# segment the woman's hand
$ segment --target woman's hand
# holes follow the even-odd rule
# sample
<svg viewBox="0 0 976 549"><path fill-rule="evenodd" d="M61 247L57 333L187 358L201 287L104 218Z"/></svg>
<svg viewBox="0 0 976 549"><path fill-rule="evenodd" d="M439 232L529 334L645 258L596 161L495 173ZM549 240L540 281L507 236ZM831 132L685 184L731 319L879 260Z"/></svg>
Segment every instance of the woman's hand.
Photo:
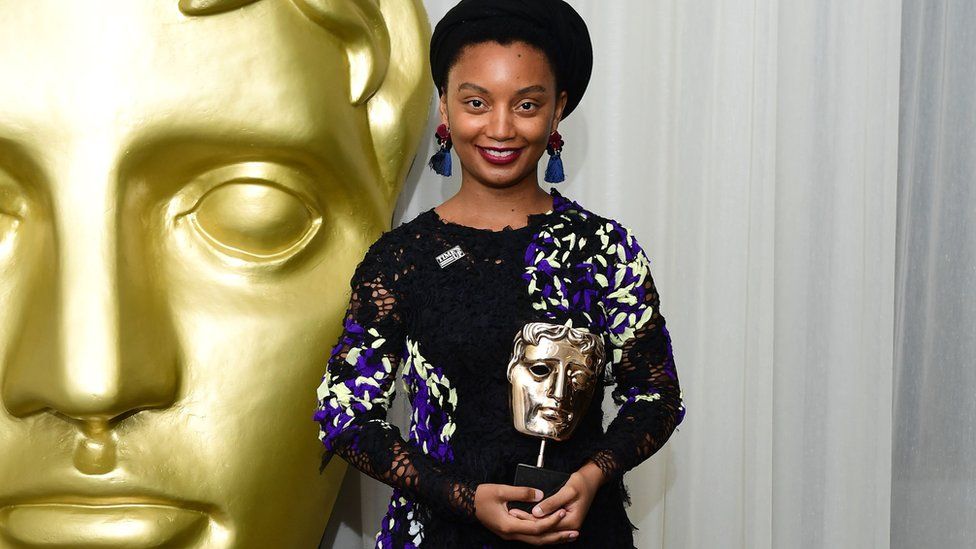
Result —
<svg viewBox="0 0 976 549"><path fill-rule="evenodd" d="M541 502L534 507L531 515L520 510L514 509L509 512L514 516L524 520L530 520L534 519L540 522L548 520L561 513L566 514L557 523L560 530L578 532L581 527L597 491L605 480L602 470L592 462L589 462L576 472L572 474L566 484L556 493Z"/></svg>
<svg viewBox="0 0 976 549"><path fill-rule="evenodd" d="M563 527L560 523L567 515L567 511L553 507L546 517L536 517L520 511L522 518L508 511L507 504L512 501L539 502L542 498L542 492L533 488L512 486L500 484L479 484L475 493L475 517L487 528L505 540L513 540L535 545L545 545L573 541L578 535L578 530Z"/></svg>

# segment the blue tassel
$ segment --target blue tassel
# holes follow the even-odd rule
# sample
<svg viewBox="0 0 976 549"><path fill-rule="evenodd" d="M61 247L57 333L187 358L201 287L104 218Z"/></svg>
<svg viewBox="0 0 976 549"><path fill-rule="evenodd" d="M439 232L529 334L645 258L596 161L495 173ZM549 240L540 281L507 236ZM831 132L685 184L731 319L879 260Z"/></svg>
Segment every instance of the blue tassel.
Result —
<svg viewBox="0 0 976 549"><path fill-rule="evenodd" d="M551 183L556 183L563 182L565 178L563 163L559 154L553 154L549 159L545 175L545 181Z"/></svg>
<svg viewBox="0 0 976 549"><path fill-rule="evenodd" d="M434 172L445 177L451 176L452 170L452 160L449 149L445 147L441 147L429 160L428 165Z"/></svg>

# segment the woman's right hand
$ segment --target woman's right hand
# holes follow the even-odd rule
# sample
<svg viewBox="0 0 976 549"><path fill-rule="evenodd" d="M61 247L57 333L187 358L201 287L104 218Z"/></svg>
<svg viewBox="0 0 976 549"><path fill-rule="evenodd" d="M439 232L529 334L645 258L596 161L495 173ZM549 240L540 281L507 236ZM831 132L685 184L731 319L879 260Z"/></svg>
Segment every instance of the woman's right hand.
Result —
<svg viewBox="0 0 976 549"><path fill-rule="evenodd" d="M487 528L503 539L518 541L535 545L544 545L574 541L578 535L578 531L558 528L560 522L566 515L566 509L559 509L542 518L519 518L510 513L507 504L512 501L537 502L542 500L542 492L533 488L512 486L500 484L479 484L475 493L475 516Z"/></svg>

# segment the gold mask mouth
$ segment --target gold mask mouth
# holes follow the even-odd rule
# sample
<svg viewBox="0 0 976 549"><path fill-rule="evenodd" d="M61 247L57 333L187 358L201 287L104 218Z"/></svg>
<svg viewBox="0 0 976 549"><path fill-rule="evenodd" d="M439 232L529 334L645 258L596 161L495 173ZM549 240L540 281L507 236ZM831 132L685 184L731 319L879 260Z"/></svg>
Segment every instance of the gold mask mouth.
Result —
<svg viewBox="0 0 976 549"><path fill-rule="evenodd" d="M37 500L0 507L0 538L31 547L142 547L185 546L201 535L210 521L208 514L176 502L164 502L156 498L100 498L64 497L47 501Z"/></svg>

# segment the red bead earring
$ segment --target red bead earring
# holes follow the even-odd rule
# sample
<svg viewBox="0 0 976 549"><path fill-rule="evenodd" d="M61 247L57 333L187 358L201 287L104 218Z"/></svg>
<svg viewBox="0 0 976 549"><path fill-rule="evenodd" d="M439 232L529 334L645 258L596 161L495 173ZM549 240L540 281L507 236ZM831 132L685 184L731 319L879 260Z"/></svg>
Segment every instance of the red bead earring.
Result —
<svg viewBox="0 0 976 549"><path fill-rule="evenodd" d="M564 181L565 177L561 154L564 142L558 131L554 131L550 134L547 151L550 156L545 175L545 181L551 183L558 183Z"/></svg>
<svg viewBox="0 0 976 549"><path fill-rule="evenodd" d="M450 131L446 124L440 124L435 133L435 138L439 147L438 151L429 159L428 166L438 174L447 177L451 175L452 171L452 162L450 152L452 145Z"/></svg>

